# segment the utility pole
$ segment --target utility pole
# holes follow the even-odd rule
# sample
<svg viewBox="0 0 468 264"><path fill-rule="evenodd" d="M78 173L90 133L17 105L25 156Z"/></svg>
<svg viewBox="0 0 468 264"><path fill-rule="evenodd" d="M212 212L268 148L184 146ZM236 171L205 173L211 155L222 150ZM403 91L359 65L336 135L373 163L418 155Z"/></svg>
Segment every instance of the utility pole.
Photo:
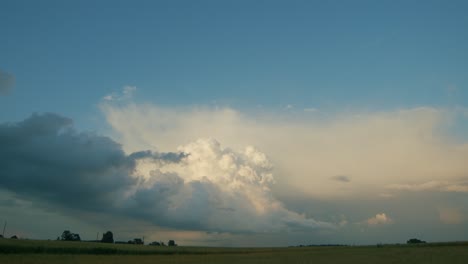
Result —
<svg viewBox="0 0 468 264"><path fill-rule="evenodd" d="M7 225L7 221L5 220L3 231L2 236L5 237L5 230Z"/></svg>

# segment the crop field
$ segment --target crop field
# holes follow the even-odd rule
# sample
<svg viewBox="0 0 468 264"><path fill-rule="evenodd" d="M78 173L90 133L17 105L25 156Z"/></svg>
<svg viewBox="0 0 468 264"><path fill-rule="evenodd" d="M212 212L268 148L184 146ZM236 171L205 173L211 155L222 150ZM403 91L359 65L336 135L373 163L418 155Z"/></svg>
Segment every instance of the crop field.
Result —
<svg viewBox="0 0 468 264"><path fill-rule="evenodd" d="M153 263L285 263L289 264L298 263L377 263L381 264L390 263L455 263L466 264L468 260L468 243L440 243L417 245L355 246L329 247L301 247L279 248L221 248L199 247L157 247L137 245L121 245L84 242L42 241L32 240L20 240L0 239L0 263L4 264L11 263L103 263L136 263L140 264Z"/></svg>

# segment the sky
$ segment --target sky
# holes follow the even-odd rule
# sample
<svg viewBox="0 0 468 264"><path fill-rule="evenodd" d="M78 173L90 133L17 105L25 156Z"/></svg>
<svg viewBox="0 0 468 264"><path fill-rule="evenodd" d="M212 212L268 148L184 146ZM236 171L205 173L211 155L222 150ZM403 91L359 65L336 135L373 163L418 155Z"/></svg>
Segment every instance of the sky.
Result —
<svg viewBox="0 0 468 264"><path fill-rule="evenodd" d="M354 244L403 243L411 237L434 242L468 240L468 67L468 3L464 1L337 1L182 1L73 1L1 0L0 10L0 221L7 221L6 236L17 235L24 238L54 239L67 229L80 234L82 239L91 240L108 230L113 231L116 241L144 237L147 242L174 239L180 245L232 246L284 246L304 244Z"/></svg>

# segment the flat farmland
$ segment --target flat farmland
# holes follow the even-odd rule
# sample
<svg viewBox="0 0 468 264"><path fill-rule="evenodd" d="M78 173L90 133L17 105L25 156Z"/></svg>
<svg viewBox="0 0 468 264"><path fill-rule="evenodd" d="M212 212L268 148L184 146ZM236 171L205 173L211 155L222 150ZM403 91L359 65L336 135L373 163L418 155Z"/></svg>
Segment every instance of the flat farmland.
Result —
<svg viewBox="0 0 468 264"><path fill-rule="evenodd" d="M81 242L41 241L25 240L13 240L1 239L0 244L0 263L98 263L137 263L141 264L150 263L289 263L377 263L381 264L390 263L461 263L466 264L468 260L468 243L438 243L419 245L354 246L330 247L300 247L278 248L222 248L200 247L158 247L131 245L121 245Z"/></svg>

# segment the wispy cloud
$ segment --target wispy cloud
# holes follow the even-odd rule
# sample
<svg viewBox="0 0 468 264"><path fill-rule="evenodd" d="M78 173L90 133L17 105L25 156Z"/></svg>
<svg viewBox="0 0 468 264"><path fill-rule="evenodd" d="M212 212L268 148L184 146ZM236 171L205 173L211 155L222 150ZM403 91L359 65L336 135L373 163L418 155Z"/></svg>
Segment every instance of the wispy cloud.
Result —
<svg viewBox="0 0 468 264"><path fill-rule="evenodd" d="M461 224L463 221L463 217L462 213L459 209L455 208L449 208L443 207L445 208L440 208L438 209L439 217L440 221L445 224L450 224L452 225L457 224Z"/></svg>
<svg viewBox="0 0 468 264"><path fill-rule="evenodd" d="M129 100L133 97L133 93L137 90L136 86L124 86L120 92L118 92L109 94L103 97L103 100L106 101L110 102L113 101L124 101Z"/></svg>
<svg viewBox="0 0 468 264"><path fill-rule="evenodd" d="M415 184L392 184L387 186L388 189L396 190L401 191L409 191L418 192L427 191L450 192L468 192L468 182L464 181L465 182L459 182L437 181L430 181L425 183Z"/></svg>
<svg viewBox="0 0 468 264"><path fill-rule="evenodd" d="M8 95L11 91L13 88L15 83L15 79L14 75L11 74L0 70L0 95Z"/></svg>
<svg viewBox="0 0 468 264"><path fill-rule="evenodd" d="M331 177L332 180L342 182L347 183L351 181L351 178L349 176L343 175L339 175Z"/></svg>

